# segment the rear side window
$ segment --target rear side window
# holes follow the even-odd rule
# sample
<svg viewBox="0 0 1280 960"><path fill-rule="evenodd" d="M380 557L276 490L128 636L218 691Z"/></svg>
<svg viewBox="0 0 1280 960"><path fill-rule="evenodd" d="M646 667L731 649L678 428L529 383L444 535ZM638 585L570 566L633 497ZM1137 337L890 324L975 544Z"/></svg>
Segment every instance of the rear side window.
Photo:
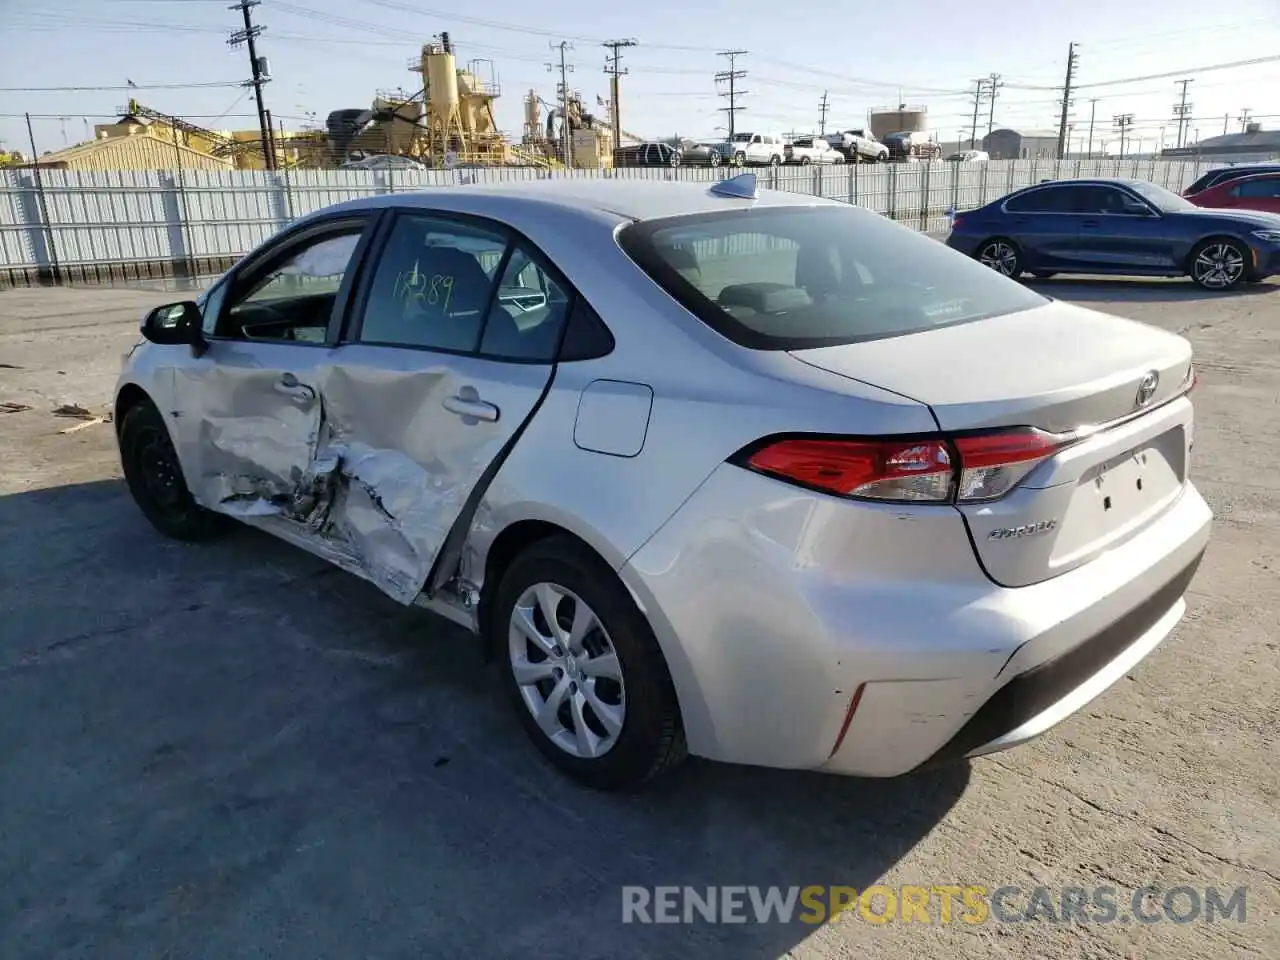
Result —
<svg viewBox="0 0 1280 960"><path fill-rule="evenodd" d="M1266 179L1246 181L1242 182L1230 192L1235 196L1250 198L1268 198L1280 196L1280 178L1270 178Z"/></svg>
<svg viewBox="0 0 1280 960"><path fill-rule="evenodd" d="M624 251L680 304L728 339L752 349L785 350L834 345L897 336L1029 309L1047 302L1043 297L933 240L867 211L843 206L769 207L661 219L628 225L618 235Z"/></svg>
<svg viewBox="0 0 1280 960"><path fill-rule="evenodd" d="M1004 206L1008 212L1022 213L1031 212L1052 212L1059 213L1074 212L1076 205L1073 188L1061 187L1053 187L1033 190L1008 198Z"/></svg>

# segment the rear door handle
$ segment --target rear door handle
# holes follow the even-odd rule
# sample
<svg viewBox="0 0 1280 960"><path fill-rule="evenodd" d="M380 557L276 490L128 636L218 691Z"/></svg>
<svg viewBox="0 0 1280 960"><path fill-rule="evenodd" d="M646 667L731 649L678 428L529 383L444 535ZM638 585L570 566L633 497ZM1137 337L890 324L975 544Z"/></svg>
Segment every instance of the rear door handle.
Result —
<svg viewBox="0 0 1280 960"><path fill-rule="evenodd" d="M463 387L458 394L446 397L442 402L445 409L465 419L472 419L488 422L496 422L499 418L500 410L496 405L481 399L475 389L470 387Z"/></svg>
<svg viewBox="0 0 1280 960"><path fill-rule="evenodd" d="M310 401L315 399L315 390L311 387L300 382L294 374L287 372L282 374L274 388L278 392L299 400Z"/></svg>

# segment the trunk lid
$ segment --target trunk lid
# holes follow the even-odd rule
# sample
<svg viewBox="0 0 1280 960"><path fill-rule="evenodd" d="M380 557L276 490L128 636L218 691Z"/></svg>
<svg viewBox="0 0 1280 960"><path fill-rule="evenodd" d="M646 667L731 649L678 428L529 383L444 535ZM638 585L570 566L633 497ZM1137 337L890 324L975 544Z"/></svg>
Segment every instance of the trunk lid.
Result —
<svg viewBox="0 0 1280 960"><path fill-rule="evenodd" d="M842 346L792 351L793 358L820 369L886 389L928 405L943 432L1031 426L1057 435L1083 430L1079 439L1036 466L1014 490L996 501L960 504L980 563L995 582L1008 586L1029 585L1069 571L1144 530L1175 502L1186 482L1191 436L1191 404L1167 402L1186 390L1192 351L1186 339L1147 325L1053 301L1034 310L902 336ZM1139 387L1155 373L1156 384L1139 403Z"/></svg>

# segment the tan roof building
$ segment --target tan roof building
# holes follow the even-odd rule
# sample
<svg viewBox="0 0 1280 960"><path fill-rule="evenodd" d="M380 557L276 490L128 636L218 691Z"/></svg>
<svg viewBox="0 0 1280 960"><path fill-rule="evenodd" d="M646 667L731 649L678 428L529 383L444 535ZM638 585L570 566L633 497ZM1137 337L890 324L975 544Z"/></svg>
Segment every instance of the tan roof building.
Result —
<svg viewBox="0 0 1280 960"><path fill-rule="evenodd" d="M183 169L198 170L233 170L231 160L220 158L159 136L142 124L112 124L110 132L99 128L96 139L41 156L35 165L47 169L86 171L147 170L176 170L180 164Z"/></svg>

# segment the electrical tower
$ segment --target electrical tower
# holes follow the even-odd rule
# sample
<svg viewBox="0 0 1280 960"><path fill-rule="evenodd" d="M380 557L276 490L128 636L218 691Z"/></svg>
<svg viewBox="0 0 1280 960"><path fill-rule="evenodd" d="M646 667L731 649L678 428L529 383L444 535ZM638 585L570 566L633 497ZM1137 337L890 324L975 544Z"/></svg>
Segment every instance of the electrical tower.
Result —
<svg viewBox="0 0 1280 960"><path fill-rule="evenodd" d="M1241 112L1237 119L1241 126L1241 132L1246 132L1252 113L1251 108L1242 108Z"/></svg>
<svg viewBox="0 0 1280 960"><path fill-rule="evenodd" d="M1191 117L1190 112L1194 104L1187 101L1188 87L1194 79L1182 79L1175 84L1181 87L1180 102L1173 105L1173 114L1177 122L1177 148L1183 147L1184 129L1188 127Z"/></svg>
<svg viewBox="0 0 1280 960"><path fill-rule="evenodd" d="M232 33L227 42L234 48L242 43L246 44L251 66L251 79L241 85L254 88L258 116L260 124L261 141L265 170L275 170L275 151L271 148L272 138L263 97L263 85L270 81L268 63L265 57L260 58L256 53L255 39L265 31L266 27L252 24L251 9L260 4L261 0L240 0L227 9L242 11L244 28Z"/></svg>
<svg viewBox="0 0 1280 960"><path fill-rule="evenodd" d="M819 105L820 109L820 136L825 137L825 128L827 116L829 108L828 93L825 90Z"/></svg>
<svg viewBox="0 0 1280 960"><path fill-rule="evenodd" d="M1113 118L1114 128L1120 135L1120 149L1119 158L1122 160L1125 154L1125 150L1129 132L1134 123L1135 116L1132 112L1127 114L1115 115Z"/></svg>
<svg viewBox="0 0 1280 960"><path fill-rule="evenodd" d="M987 93L989 101L988 136L992 132L994 124L994 112L999 90L1004 86L1000 73L993 73L987 79Z"/></svg>
<svg viewBox="0 0 1280 960"><path fill-rule="evenodd" d="M987 78L980 78L975 80L975 90L973 96L973 115L970 130L970 149L975 149L978 115L981 104L985 102Z"/></svg>
<svg viewBox="0 0 1280 960"><path fill-rule="evenodd" d="M560 80L557 86L561 124L561 158L566 168L572 167L572 136L570 127L568 110L570 95L566 76L574 70L573 64L567 63L566 53L574 49L573 44L565 40L558 43L550 43L551 49L559 51L559 64L545 63L547 71L551 72L558 68Z"/></svg>
<svg viewBox="0 0 1280 960"><path fill-rule="evenodd" d="M1064 158L1066 150L1066 142L1067 124L1069 111L1074 102L1072 96L1073 85L1079 60L1075 42L1070 42L1069 47L1061 106L1057 150L1057 156L1059 160Z"/></svg>
<svg viewBox="0 0 1280 960"><path fill-rule="evenodd" d="M613 147L615 151L620 145L621 134L620 93L620 77L629 74L629 69L620 68L621 49L637 46L638 41L634 38L608 41L601 44L611 52L607 55L604 71L610 78L611 115L613 138Z"/></svg>
<svg viewBox="0 0 1280 960"><path fill-rule="evenodd" d="M748 92L737 88L736 82L746 77L748 71L736 69L736 62L738 57L747 55L748 51L739 49L720 52L716 55L727 58L730 69L716 73L714 78L716 82L728 82L728 90L720 95L728 98L729 106L719 109L727 114L728 137L731 141L735 133L735 121L736 113L746 109L738 103L738 98L744 95Z"/></svg>

